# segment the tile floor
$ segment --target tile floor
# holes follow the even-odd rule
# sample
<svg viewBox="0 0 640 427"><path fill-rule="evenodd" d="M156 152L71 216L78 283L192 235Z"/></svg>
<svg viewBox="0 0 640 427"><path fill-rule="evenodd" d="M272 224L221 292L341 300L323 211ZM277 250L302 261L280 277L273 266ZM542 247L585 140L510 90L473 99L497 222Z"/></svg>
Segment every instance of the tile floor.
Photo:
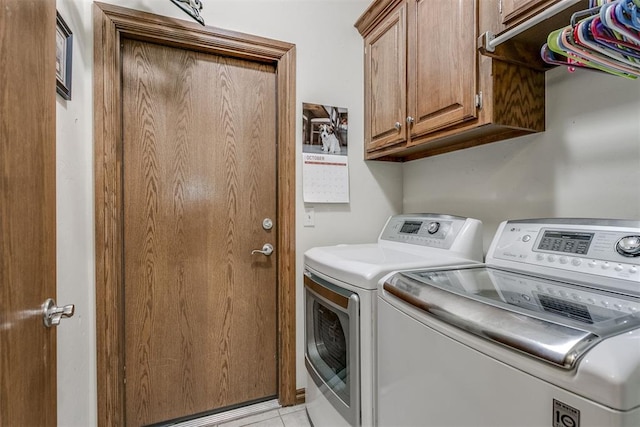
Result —
<svg viewBox="0 0 640 427"><path fill-rule="evenodd" d="M286 407L281 407L276 399L234 409L227 411L182 422L168 424L163 427L243 427L247 426L256 427L312 427L306 413L305 404Z"/></svg>
<svg viewBox="0 0 640 427"><path fill-rule="evenodd" d="M243 427L247 426L254 427L312 427L307 416L304 404L294 406L278 408L257 414L251 415L239 419L215 425L217 427Z"/></svg>

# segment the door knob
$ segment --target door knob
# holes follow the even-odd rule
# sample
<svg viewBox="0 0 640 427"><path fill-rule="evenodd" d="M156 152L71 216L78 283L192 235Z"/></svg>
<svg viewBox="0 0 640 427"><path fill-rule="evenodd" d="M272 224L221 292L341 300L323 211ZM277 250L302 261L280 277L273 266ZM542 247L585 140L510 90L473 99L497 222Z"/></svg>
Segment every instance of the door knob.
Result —
<svg viewBox="0 0 640 427"><path fill-rule="evenodd" d="M53 299L49 298L45 302L42 307L43 309L43 322L45 327L57 326L60 322L63 317L72 317L74 313L75 308L73 304L66 305L61 307L58 307Z"/></svg>
<svg viewBox="0 0 640 427"><path fill-rule="evenodd" d="M408 116L406 120L408 124L413 124L414 120L414 118L410 116Z"/></svg>
<svg viewBox="0 0 640 427"><path fill-rule="evenodd" d="M396 122L394 126L394 127L396 130L400 130L402 126L403 125L399 122Z"/></svg>
<svg viewBox="0 0 640 427"><path fill-rule="evenodd" d="M264 255L269 256L273 253L274 249L272 245L268 243L264 244L261 250L252 250L251 254L254 255L252 254L260 253Z"/></svg>

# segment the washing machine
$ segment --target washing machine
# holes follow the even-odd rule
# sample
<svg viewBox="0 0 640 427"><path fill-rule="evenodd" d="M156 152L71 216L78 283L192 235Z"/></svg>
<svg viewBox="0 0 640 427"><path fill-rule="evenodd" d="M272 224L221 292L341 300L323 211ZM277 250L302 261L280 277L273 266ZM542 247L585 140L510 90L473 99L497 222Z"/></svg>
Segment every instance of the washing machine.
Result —
<svg viewBox="0 0 640 427"><path fill-rule="evenodd" d="M305 397L308 416L316 427L361 426L375 426L375 370L376 302L377 284L381 277L394 270L424 267L462 265L482 262L483 253L482 238L482 223L476 219L437 214L408 214L391 216L384 226L376 243L315 247L305 252L304 261L305 341L305 362L307 381Z"/></svg>
<svg viewBox="0 0 640 427"><path fill-rule="evenodd" d="M597 219L533 219L502 222L494 237L483 265L460 268L434 268L392 273L380 280L378 298L378 420L380 426L494 427L505 426L534 427L623 427L640 426L640 221Z"/></svg>

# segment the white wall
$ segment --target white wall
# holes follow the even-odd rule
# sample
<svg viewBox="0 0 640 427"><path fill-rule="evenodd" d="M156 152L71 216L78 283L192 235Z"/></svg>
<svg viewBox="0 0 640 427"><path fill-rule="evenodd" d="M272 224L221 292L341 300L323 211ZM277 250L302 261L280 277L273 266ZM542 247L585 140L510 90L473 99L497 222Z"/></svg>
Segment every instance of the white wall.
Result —
<svg viewBox="0 0 640 427"><path fill-rule="evenodd" d="M402 210L402 168L401 164L367 163L363 162L363 43L353 24L369 4L370 0L238 0L232 1L204 0L203 16L207 25L295 43L297 47L297 144L301 147L301 123L302 103L307 102L347 107L349 111L349 150L351 203L336 205L315 204L315 227L302 227L303 204L301 186L301 148L297 155L297 263L298 277L297 348L298 352L297 388L305 387L302 339L302 276L303 252L310 247L328 244L373 241L388 216ZM91 426L96 424L96 411L95 278L92 102L92 4L90 0L57 0L57 7L74 34L72 101L67 102L58 97L57 110L58 293L57 300L60 304L76 303L76 315L58 328L58 425L63 426ZM107 0L106 2L185 20L191 19L168 0Z"/></svg>
<svg viewBox="0 0 640 427"><path fill-rule="evenodd" d="M56 158L57 170L57 304L75 304L75 317L63 321L57 329L58 401L58 426L91 426L96 424L96 392L95 268L93 161L92 85L91 68L93 46L92 42L89 4L84 4L58 0L57 8L73 32L72 101L65 101L58 96L56 116L57 140Z"/></svg>
<svg viewBox="0 0 640 427"><path fill-rule="evenodd" d="M483 221L485 252L499 223L506 219L542 217L576 217L640 219L640 82L605 74L582 70L572 74L561 68L546 72L546 132L405 163L404 168L404 198L403 207L406 212L424 211L449 213L478 218Z"/></svg>

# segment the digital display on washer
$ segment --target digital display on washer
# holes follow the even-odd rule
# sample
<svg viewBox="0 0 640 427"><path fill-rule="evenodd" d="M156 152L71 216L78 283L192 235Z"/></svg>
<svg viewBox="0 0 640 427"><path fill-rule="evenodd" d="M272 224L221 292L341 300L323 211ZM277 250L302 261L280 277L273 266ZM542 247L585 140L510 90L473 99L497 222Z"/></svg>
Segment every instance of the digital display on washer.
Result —
<svg viewBox="0 0 640 427"><path fill-rule="evenodd" d="M400 230L400 233L407 234L417 234L420 229L422 225L422 221L405 221L402 226Z"/></svg>
<svg viewBox="0 0 640 427"><path fill-rule="evenodd" d="M576 254L583 255L587 254L589 247L595 233L593 233L558 231L545 231L545 232L537 248L538 250L542 250Z"/></svg>

